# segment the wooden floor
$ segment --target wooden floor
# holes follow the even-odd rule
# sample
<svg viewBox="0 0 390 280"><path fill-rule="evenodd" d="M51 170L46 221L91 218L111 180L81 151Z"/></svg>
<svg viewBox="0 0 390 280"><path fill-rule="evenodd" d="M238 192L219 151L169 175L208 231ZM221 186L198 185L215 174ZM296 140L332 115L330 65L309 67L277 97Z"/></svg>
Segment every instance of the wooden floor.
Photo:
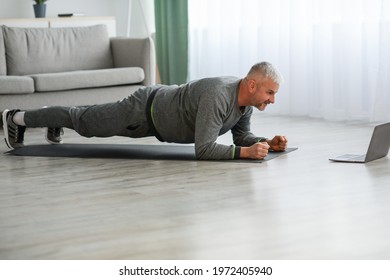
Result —
<svg viewBox="0 0 390 280"><path fill-rule="evenodd" d="M298 147L298 150L265 163L194 161L18 157L4 154L8 150L3 142L0 147L0 259L390 259L390 161L388 157L366 164L331 163L328 157L349 152L365 152L375 124L335 123L312 119L279 117L260 113L254 116L252 123L253 129L258 135L269 136L284 134L289 138L290 147ZM64 138L67 143L160 143L151 138L135 140L125 138L83 139L67 129ZM26 144L44 143L42 129L31 129L26 132ZM220 138L220 143L230 143L230 134Z"/></svg>

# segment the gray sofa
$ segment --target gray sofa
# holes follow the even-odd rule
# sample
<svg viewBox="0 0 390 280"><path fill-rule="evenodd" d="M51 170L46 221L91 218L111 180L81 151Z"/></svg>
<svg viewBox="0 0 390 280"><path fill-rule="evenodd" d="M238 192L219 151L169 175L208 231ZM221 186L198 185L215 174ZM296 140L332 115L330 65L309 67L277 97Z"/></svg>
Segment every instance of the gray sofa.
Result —
<svg viewBox="0 0 390 280"><path fill-rule="evenodd" d="M0 26L0 110L17 108L24 109L32 109L47 106L59 105L70 106L105 103L119 100L133 92L140 87L155 84L156 63L153 41L149 38L143 38L137 39L121 37L109 37L105 24L86 27L60 28L20 28Z"/></svg>

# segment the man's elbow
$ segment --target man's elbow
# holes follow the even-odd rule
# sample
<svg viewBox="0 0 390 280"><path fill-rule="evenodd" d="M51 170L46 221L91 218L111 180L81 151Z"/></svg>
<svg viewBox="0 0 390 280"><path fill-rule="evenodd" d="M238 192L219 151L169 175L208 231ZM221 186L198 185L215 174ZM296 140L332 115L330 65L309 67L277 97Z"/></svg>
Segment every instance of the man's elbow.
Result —
<svg viewBox="0 0 390 280"><path fill-rule="evenodd" d="M196 149L195 152L196 160L207 160L211 159L206 155L208 154L203 151L204 150L200 151L199 149Z"/></svg>
<svg viewBox="0 0 390 280"><path fill-rule="evenodd" d="M197 160L213 160L212 153L211 153L209 148L205 147L195 147L195 155Z"/></svg>

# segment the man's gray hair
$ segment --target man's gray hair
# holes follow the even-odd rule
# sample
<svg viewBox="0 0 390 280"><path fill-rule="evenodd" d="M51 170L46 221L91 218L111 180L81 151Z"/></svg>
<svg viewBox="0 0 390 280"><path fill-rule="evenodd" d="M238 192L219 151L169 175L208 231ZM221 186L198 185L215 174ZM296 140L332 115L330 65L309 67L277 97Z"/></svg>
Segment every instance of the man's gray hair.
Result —
<svg viewBox="0 0 390 280"><path fill-rule="evenodd" d="M283 78L279 71L271 64L271 63L263 61L265 62L260 62L253 65L247 75L247 77L253 76L255 74L261 74L264 78L269 79L280 85L283 81Z"/></svg>

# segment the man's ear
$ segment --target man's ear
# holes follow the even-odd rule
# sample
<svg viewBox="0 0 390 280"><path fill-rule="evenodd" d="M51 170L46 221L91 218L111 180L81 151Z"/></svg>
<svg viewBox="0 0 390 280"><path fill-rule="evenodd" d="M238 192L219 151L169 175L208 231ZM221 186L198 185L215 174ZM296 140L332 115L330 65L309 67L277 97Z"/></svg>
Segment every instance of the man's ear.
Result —
<svg viewBox="0 0 390 280"><path fill-rule="evenodd" d="M250 93L252 93L256 91L256 87L257 85L255 80L251 79L249 79L248 82L248 89Z"/></svg>

